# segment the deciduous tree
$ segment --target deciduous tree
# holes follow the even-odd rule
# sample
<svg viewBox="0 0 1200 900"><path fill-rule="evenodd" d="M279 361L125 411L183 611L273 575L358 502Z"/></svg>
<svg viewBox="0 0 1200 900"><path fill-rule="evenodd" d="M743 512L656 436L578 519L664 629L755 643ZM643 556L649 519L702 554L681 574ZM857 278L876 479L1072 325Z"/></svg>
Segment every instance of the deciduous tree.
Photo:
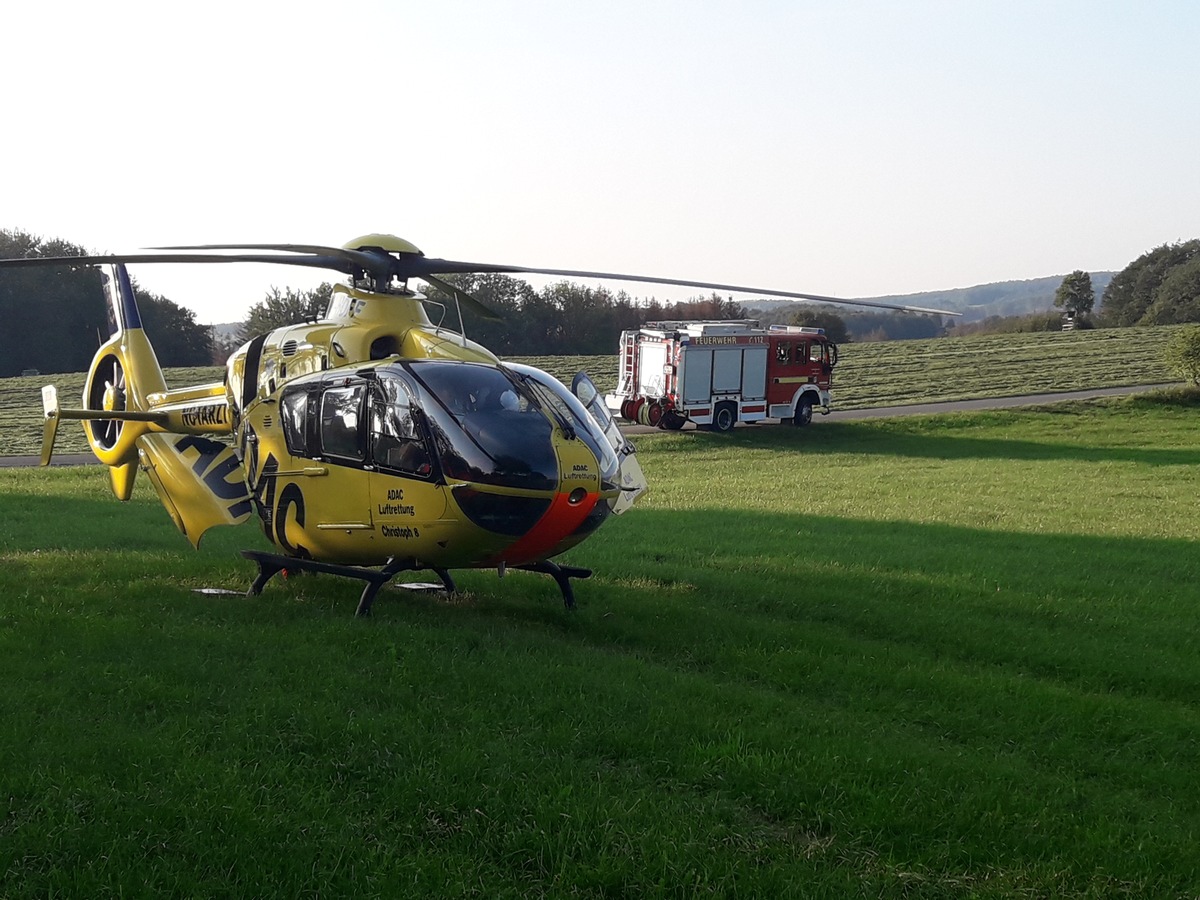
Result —
<svg viewBox="0 0 1200 900"><path fill-rule="evenodd" d="M332 284L324 283L312 290L300 291L289 288L283 291L273 286L263 300L251 307L242 324L241 333L242 340L247 340L282 326L314 321L324 316L332 295Z"/></svg>
<svg viewBox="0 0 1200 900"><path fill-rule="evenodd" d="M1147 323L1146 315L1155 301L1157 292L1173 269L1188 262L1200 254L1200 239L1179 243L1162 245L1140 256L1115 276L1103 294L1101 309L1101 322L1107 326L1127 326ZM1167 310L1160 307L1154 316L1160 320L1167 316Z"/></svg>
<svg viewBox="0 0 1200 900"><path fill-rule="evenodd" d="M211 327L196 322L195 313L161 296L143 290L135 286L135 291L144 329L151 341L160 364L165 367L192 366L205 366L211 363L213 355L213 337Z"/></svg>
<svg viewBox="0 0 1200 900"><path fill-rule="evenodd" d="M851 341L845 320L839 315L826 307L810 305L801 305L793 310L788 323L793 325L823 328L827 337L835 343L845 343Z"/></svg>
<svg viewBox="0 0 1200 900"><path fill-rule="evenodd" d="M29 367L45 373L82 371L88 367L100 342L108 335L108 318L97 269L88 265L77 269L58 267L8 269L0 271L0 321L6 323L0 331L0 375L16 374ZM154 344L159 362L164 366L206 365L211 358L211 333L207 326L198 325L192 312L163 297L142 290L133 279L145 329ZM57 239L46 240L20 231L0 231L0 258L91 255L87 249Z"/></svg>
<svg viewBox="0 0 1200 900"><path fill-rule="evenodd" d="M1073 316L1086 316L1090 314L1095 302L1095 297L1090 274L1081 270L1076 270L1066 276L1056 291L1054 301L1054 306Z"/></svg>
<svg viewBox="0 0 1200 900"><path fill-rule="evenodd" d="M1191 322L1200 322L1200 255L1197 255L1169 270L1155 291L1153 301L1144 317L1145 322L1152 324L1171 324Z"/></svg>

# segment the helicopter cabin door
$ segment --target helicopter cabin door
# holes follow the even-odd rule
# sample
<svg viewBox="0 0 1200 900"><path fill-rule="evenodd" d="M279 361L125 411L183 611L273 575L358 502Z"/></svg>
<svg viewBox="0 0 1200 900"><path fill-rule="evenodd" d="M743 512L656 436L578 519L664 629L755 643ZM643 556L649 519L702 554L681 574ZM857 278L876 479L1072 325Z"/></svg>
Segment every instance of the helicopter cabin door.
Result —
<svg viewBox="0 0 1200 900"><path fill-rule="evenodd" d="M322 463L323 477L306 480L304 488L313 494L314 502L309 503L310 529L316 531L323 546L331 549L328 555L341 557L347 562L357 561L373 527L369 488L369 460L367 436L367 414L371 385L367 380L355 377L342 377L324 381L310 401L314 407L309 438L311 455Z"/></svg>
<svg viewBox="0 0 1200 900"><path fill-rule="evenodd" d="M391 556L418 555L416 541L424 534L437 533L446 508L444 493L439 489L433 458L410 390L400 379L368 375L330 375L296 382L284 389L280 405L291 467L279 467L273 497L280 497L273 517L277 543L293 555L311 554L349 564L362 564Z"/></svg>
<svg viewBox="0 0 1200 900"><path fill-rule="evenodd" d="M425 430L419 423L421 415L415 393L403 379L384 373L373 386L369 403L368 451L372 471L370 483L372 513L377 538L392 556L418 555L419 541L434 539L445 530L446 499L437 479L433 453Z"/></svg>

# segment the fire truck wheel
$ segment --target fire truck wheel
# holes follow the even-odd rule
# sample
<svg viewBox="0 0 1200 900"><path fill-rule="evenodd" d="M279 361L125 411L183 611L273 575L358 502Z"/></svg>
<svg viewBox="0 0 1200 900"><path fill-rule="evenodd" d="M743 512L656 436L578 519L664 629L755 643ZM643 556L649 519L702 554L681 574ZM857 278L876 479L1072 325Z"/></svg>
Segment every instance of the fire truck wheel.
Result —
<svg viewBox="0 0 1200 900"><path fill-rule="evenodd" d="M732 430L737 420L736 406L731 403L720 403L715 408L712 421L712 430L719 432L727 432Z"/></svg>
<svg viewBox="0 0 1200 900"><path fill-rule="evenodd" d="M806 426L811 422L813 413L812 401L807 397L803 397L797 401L794 418L792 420L792 424L798 427Z"/></svg>

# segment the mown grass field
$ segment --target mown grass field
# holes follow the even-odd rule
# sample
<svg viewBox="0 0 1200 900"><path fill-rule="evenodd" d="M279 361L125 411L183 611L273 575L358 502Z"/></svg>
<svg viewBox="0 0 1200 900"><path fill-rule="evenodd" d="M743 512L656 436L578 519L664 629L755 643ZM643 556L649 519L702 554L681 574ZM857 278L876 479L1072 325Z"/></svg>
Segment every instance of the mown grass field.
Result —
<svg viewBox="0 0 1200 900"><path fill-rule="evenodd" d="M242 589L252 573L234 550L262 542L254 528L217 530L192 552L143 483L129 505L111 501L101 469L0 470L0 895L15 897L126 895L744 897L1193 897L1200 893L1200 743L1196 395L1170 394L1015 411L738 430L728 436L688 432L640 437L639 456L654 487L641 505L568 555L597 574L578 585L579 610L565 612L549 578L465 572L458 600L386 592L367 621L353 619L359 586L326 577L273 582L260 598L196 595L200 585Z"/></svg>
<svg viewBox="0 0 1200 900"><path fill-rule="evenodd" d="M1163 348L1177 325L1145 328L982 336L842 345L834 386L835 409L844 409L1141 384L1157 384L1175 380L1162 361ZM62 405L77 405L83 389L84 374L1 379L0 393L0 455L27 455L39 452L41 440L41 386L49 381L57 384ZM544 369L569 384L574 373L585 368L604 392L614 388L617 376L617 357L613 356L530 357L518 359ZM220 380L224 370L215 367L206 369L174 369L167 372L168 385L175 387ZM87 452L82 427L70 425L62 429L57 448L63 452Z"/></svg>

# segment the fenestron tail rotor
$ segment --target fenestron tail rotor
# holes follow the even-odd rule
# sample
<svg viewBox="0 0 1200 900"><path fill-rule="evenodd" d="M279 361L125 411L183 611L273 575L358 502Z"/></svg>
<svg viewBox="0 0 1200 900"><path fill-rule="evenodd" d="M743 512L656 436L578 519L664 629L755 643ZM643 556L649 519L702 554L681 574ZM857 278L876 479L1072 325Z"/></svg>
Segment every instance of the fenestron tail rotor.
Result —
<svg viewBox="0 0 1200 900"><path fill-rule="evenodd" d="M96 379L92 385L89 407L110 412L124 412L127 407L125 372L117 356L108 356L101 362ZM97 419L89 424L95 440L106 449L113 449L118 443L123 425L121 419Z"/></svg>

